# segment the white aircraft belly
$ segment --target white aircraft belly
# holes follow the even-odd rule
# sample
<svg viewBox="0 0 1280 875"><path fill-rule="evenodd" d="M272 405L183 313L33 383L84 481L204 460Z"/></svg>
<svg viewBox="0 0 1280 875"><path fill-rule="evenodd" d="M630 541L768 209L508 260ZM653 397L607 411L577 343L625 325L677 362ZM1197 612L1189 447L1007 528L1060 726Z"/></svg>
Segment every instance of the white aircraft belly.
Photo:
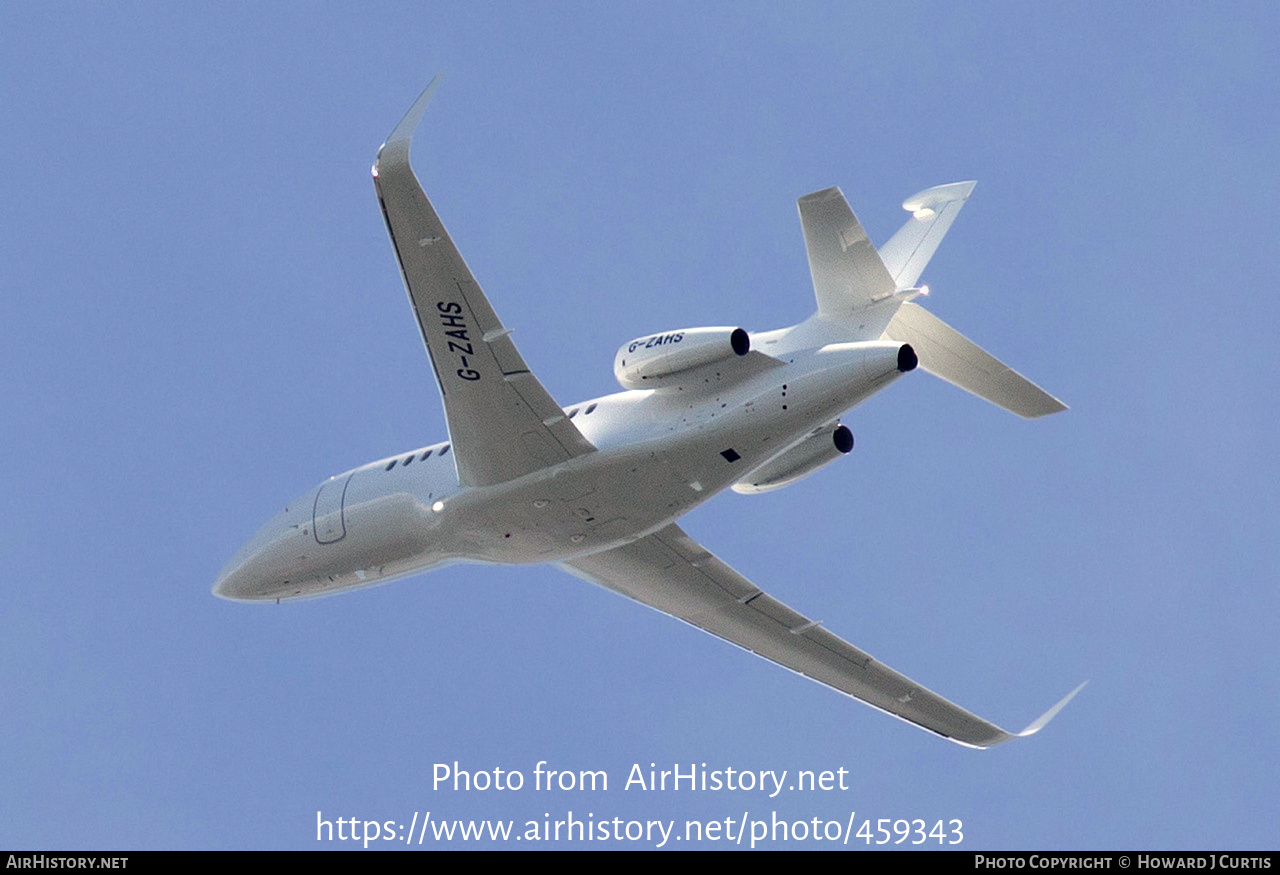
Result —
<svg viewBox="0 0 1280 875"><path fill-rule="evenodd" d="M1064 409L1060 402L909 301L928 290L899 287L917 278L973 183L929 188L904 204L914 217L890 245L892 270L874 247L838 189L823 190L798 201L819 312L797 326L751 335L741 329L691 329L648 336L664 348L645 362L627 361L639 341L620 350L614 373L624 386L654 377L654 388L629 391L562 409L531 371L441 222L408 163L411 137L436 85L433 81L389 137L374 166L374 182L396 259L444 402L450 440L351 470L312 489L261 528L222 571L213 592L236 601L279 601L325 595L380 583L457 561L513 564L551 562L914 724L969 746L986 747L1039 731L1069 700L1073 692L1020 733L1009 733L922 687L765 593L674 524L692 508L757 471L760 483L783 485L821 465L822 454L782 457L807 439L830 437L840 416L918 365L1021 416L1036 417Z"/></svg>

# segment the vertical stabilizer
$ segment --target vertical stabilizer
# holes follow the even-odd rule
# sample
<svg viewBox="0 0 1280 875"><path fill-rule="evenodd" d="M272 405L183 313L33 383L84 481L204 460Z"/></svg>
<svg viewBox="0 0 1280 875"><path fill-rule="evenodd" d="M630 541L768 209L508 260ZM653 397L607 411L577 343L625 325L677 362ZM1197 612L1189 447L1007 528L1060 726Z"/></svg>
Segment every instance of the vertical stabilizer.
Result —
<svg viewBox="0 0 1280 875"><path fill-rule="evenodd" d="M937 186L922 191L904 201L903 208L912 213L912 217L879 251L880 257L898 289L914 286L976 184L973 180Z"/></svg>

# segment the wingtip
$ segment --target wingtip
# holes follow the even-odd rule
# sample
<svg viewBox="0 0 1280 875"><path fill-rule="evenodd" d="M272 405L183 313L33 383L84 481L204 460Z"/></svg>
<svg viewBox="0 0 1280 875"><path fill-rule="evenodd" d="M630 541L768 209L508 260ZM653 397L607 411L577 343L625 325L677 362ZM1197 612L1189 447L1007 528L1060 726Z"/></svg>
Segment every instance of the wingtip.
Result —
<svg viewBox="0 0 1280 875"><path fill-rule="evenodd" d="M1012 410L1023 419L1034 420L1054 415L1069 410L1069 406L1056 397L1044 393L1045 397L1044 402L1040 407L1028 410Z"/></svg>
<svg viewBox="0 0 1280 875"><path fill-rule="evenodd" d="M378 151L378 158L380 162L388 146L399 145L404 147L407 156L407 148L426 108L433 98L436 89L443 79L445 74L441 72L435 75L430 82L417 98ZM375 163L375 176L377 168L377 163Z"/></svg>
<svg viewBox="0 0 1280 875"><path fill-rule="evenodd" d="M1015 739L1027 737L1035 734L1045 727L1089 682L1085 681L1079 685L1019 733L1012 733L995 726L989 727L996 732L992 737L981 742L967 742L953 738L949 739L967 747L979 749L988 749L1002 745Z"/></svg>
<svg viewBox="0 0 1280 875"><path fill-rule="evenodd" d="M1016 735L1016 737L1027 737L1038 732L1046 726L1089 682L1087 680L1078 686L1047 711Z"/></svg>

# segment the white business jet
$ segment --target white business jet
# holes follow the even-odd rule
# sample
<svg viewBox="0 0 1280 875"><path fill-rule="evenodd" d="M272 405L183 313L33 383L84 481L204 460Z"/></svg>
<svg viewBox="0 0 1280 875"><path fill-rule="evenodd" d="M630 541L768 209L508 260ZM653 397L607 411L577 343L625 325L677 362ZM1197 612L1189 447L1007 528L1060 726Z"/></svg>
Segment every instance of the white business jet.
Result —
<svg viewBox="0 0 1280 875"><path fill-rule="evenodd" d="M877 253L838 188L815 192L798 201L817 304L816 313L798 326L751 334L738 327L701 327L647 335L624 344L615 355L614 373L625 391L561 409L528 367L452 241L410 167L410 139L439 82L436 76L380 149L373 170L375 187L404 281L443 398L450 440L383 459L330 478L300 497L262 528L225 567L213 588L216 595L238 601L274 601L327 595L385 582L459 561L512 564L546 562L656 609L963 746L987 747L1038 731L1078 692L1078 688L1018 735L1006 732L910 680L768 595L685 533L674 521L726 487L748 495L787 486L850 451L854 439L838 417L917 366L1027 419L1062 411L1065 405L1001 363L912 301L927 291L915 283L974 186L970 181L927 189L903 204L913 216Z"/></svg>

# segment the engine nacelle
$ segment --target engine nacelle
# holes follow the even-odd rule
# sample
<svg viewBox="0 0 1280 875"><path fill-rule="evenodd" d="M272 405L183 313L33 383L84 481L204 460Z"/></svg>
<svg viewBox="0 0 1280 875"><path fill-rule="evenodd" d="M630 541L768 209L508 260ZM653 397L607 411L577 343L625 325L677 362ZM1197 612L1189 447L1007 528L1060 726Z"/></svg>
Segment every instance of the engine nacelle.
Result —
<svg viewBox="0 0 1280 875"><path fill-rule="evenodd" d="M837 424L826 427L733 485L731 489L741 494L756 494L771 491L790 484L808 475L852 450L854 443L853 435L847 426Z"/></svg>
<svg viewBox="0 0 1280 875"><path fill-rule="evenodd" d="M615 357L614 372L619 384L628 389L659 388L667 377L695 368L733 357L746 355L750 350L749 334L741 328L719 327L703 327L656 334L638 338L621 347Z"/></svg>

